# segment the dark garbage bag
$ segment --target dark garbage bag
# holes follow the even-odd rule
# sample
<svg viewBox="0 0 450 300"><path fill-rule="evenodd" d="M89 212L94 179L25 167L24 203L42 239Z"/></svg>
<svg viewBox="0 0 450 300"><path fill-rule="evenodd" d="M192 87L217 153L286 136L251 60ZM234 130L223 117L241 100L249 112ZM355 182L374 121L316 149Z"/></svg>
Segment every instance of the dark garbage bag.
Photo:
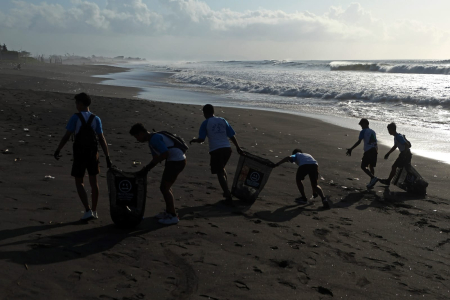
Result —
<svg viewBox="0 0 450 300"><path fill-rule="evenodd" d="M125 228L134 228L140 223L144 215L145 210L147 187L147 178L146 174L138 175L132 172L125 172L112 166L107 173L107 181L110 204L110 213L112 220L118 227Z"/></svg>
<svg viewBox="0 0 450 300"><path fill-rule="evenodd" d="M241 154L237 167L232 188L232 194L241 200L252 202L255 201L267 182L271 172L275 165L274 163L267 159L256 156L245 151L243 156Z"/></svg>
<svg viewBox="0 0 450 300"><path fill-rule="evenodd" d="M416 169L412 167L409 163L408 165L402 168L398 168L394 177L392 183L402 189L408 192L421 195L425 195L428 184L421 176Z"/></svg>

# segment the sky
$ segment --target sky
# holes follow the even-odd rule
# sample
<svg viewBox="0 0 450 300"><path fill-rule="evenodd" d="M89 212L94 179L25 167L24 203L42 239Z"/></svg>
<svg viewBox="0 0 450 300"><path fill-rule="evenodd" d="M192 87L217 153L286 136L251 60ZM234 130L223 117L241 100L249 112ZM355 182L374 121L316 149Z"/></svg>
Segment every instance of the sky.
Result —
<svg viewBox="0 0 450 300"><path fill-rule="evenodd" d="M446 0L373 0L369 1L323 0L310 1L302 0L130 0L46 0L0 0L0 44L5 43L10 49L30 51L33 55L44 54L73 54L87 56L126 56L146 58L150 60L202 60L235 59L239 60L282 59L315 60L412 59L450 59L450 19L447 15L450 10L450 1Z"/></svg>

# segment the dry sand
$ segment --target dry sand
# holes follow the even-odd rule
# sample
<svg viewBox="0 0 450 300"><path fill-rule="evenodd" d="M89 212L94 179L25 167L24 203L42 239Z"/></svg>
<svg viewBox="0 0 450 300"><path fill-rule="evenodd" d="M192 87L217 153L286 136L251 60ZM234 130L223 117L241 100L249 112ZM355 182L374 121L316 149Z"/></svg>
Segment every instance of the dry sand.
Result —
<svg viewBox="0 0 450 300"><path fill-rule="evenodd" d="M137 120L152 128L174 132L188 140L195 136L202 121L201 107L127 99L136 94L136 89L100 85L89 75L113 72L116 68L103 66L41 66L35 65L16 72L4 66L0 71L0 189L3 201L0 210L0 299L325 299L329 298L366 299L394 299L403 298L450 299L450 284L449 167L414 155L413 163L430 184L427 197L411 195L395 187L376 186L371 192L364 189L368 179L359 168L362 146L354 150L353 157L345 157L345 149L357 140L357 132L329 125L316 120L278 113L241 109L217 108L215 114L226 118L235 129L241 146L248 151L276 162L297 147L314 156L320 164L322 189L331 197L332 209L323 211L317 199L304 206L296 205L295 166L287 163L275 169L259 199L253 204L236 201L236 208L221 205L221 190L216 178L209 173L208 144L191 146L187 154L188 164L173 189L181 222L176 226L162 227L151 217L165 207L158 186L163 167L158 165L149 175L147 207L144 221L134 230L119 230L110 220L103 154L101 158L99 220L79 222L82 209L71 174L71 144L67 144L59 161L54 160L53 153L65 131L65 125L75 110L73 94L83 91L94 94L91 110L101 117L113 164L133 172L133 161L149 162L151 158L146 144L137 144L127 131ZM397 153L386 162L382 158L389 148L381 147L377 174L386 177ZM234 176L238 156L235 150L227 168L231 181ZM43 180L46 175L56 177L48 181Z"/></svg>

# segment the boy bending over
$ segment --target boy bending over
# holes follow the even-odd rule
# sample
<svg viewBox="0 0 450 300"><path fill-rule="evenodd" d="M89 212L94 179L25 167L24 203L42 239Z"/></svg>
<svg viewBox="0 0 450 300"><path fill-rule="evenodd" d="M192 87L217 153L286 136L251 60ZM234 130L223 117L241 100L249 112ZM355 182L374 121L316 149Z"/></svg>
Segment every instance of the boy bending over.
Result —
<svg viewBox="0 0 450 300"><path fill-rule="evenodd" d="M318 176L319 174L317 161L309 154L304 153L299 149L294 149L291 156L286 157L280 161L275 165L276 167L286 162L296 163L299 166L297 172L296 176L296 180L297 186L302 196L295 200L300 204L307 204L307 199L305 194L304 187L302 181L305 179L306 175L309 175L311 185L313 192L314 197L320 196L322 200L323 207L329 210L330 206L329 203L326 197L325 197L321 188L318 184Z"/></svg>

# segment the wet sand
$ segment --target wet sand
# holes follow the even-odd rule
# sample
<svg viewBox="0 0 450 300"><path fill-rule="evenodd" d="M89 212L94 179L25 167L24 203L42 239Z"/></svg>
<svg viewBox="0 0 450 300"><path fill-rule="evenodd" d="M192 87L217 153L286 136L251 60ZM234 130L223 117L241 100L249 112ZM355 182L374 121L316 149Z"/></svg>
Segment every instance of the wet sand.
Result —
<svg viewBox="0 0 450 300"><path fill-rule="evenodd" d="M0 71L0 187L3 203L0 213L0 293L4 299L322 299L330 298L369 299L417 298L446 299L450 297L448 280L450 276L449 171L445 164L413 156L414 165L430 184L427 197L408 194L397 187L378 185L371 192L365 189L368 179L359 168L362 146L354 150L352 157L345 157L345 149L357 140L358 132L326 124L316 120L278 113L243 109L217 108L216 115L225 117L234 128L241 146L250 152L276 162L297 147L318 159L322 178L320 184L332 202L332 210L323 210L317 198L306 205L296 206L295 165L285 164L274 170L264 190L253 204L236 200L236 208L221 205L222 194L216 178L209 171L208 145L194 144L187 153L188 165L173 188L180 220L179 225L162 227L152 217L165 206L158 188L163 166L158 166L149 174L148 195L145 219L135 230L120 230L113 225L109 216L105 160L101 154L99 220L79 222L82 209L71 174L71 144L67 144L59 161L54 160L53 153L65 131L65 125L75 110L73 94L83 91L94 94L91 110L101 117L113 164L125 170L134 171L133 161L147 162L151 159L147 145L136 143L128 133L131 124L140 121L150 129L173 131L188 140L197 135L202 119L201 106L164 103L130 99L138 93L137 89L100 85L90 75L114 72L114 67L98 66L35 66L18 71L3 67ZM393 154L387 163L382 158L389 148L381 146L376 174L385 178L397 154ZM238 159L235 150L227 168L231 184ZM306 194L312 195L306 179ZM47 181L45 175L56 177Z"/></svg>

